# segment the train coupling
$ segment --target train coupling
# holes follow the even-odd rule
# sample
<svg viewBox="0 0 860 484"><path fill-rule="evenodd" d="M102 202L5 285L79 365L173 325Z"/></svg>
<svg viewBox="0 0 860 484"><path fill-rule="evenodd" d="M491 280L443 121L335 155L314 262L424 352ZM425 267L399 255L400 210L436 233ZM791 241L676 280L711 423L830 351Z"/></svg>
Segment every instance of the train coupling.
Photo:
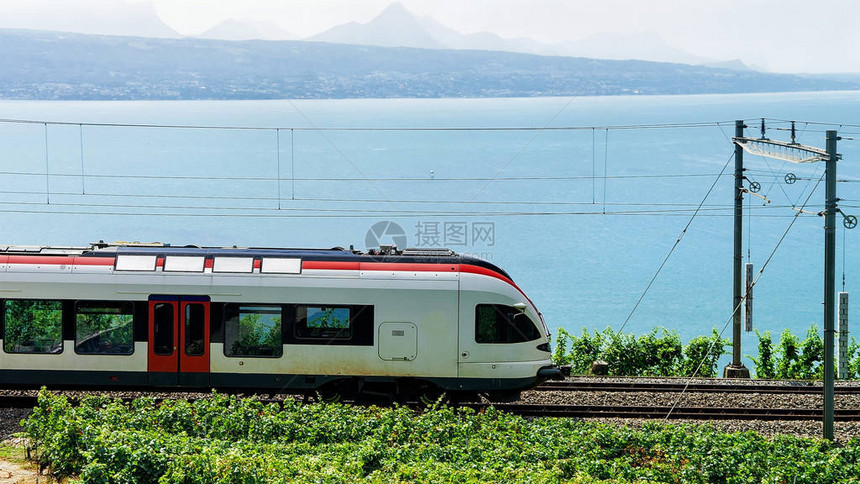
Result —
<svg viewBox="0 0 860 484"><path fill-rule="evenodd" d="M555 365L551 365L540 368L537 373L537 378L544 380L563 380L565 379L560 368Z"/></svg>

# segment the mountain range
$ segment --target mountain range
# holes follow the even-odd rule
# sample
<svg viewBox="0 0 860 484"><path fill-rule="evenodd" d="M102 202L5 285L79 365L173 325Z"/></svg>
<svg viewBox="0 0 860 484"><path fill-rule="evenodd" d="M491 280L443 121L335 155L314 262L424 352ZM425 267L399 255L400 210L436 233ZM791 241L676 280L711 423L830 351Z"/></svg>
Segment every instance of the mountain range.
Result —
<svg viewBox="0 0 860 484"><path fill-rule="evenodd" d="M304 40L348 44L393 47L410 47L430 49L485 50L527 53L542 55L624 60L631 59L713 66L744 70L750 69L739 60L720 61L696 55L671 46L655 33L643 33L624 35L605 33L593 35L577 41L569 41L557 44L547 44L528 38L506 39L494 33L486 32L464 34L450 28L429 16L418 17L399 3L392 3L371 21L363 23L351 22L333 27L319 34L301 39L279 28L273 23L263 23L246 20L227 20L199 35L198 37L225 40Z"/></svg>

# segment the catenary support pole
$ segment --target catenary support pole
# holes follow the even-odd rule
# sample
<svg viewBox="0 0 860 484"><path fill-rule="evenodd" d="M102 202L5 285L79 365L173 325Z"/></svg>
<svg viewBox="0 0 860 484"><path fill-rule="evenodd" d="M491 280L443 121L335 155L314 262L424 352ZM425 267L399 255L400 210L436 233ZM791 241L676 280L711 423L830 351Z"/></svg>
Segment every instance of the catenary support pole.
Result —
<svg viewBox="0 0 860 484"><path fill-rule="evenodd" d="M826 189L825 212L824 313L824 408L823 435L825 439L833 440L834 414L834 343L835 329L834 325L835 301L835 237L836 233L835 225L837 206L836 190L837 134L836 130L826 130Z"/></svg>
<svg viewBox="0 0 860 484"><path fill-rule="evenodd" d="M743 179L744 181L743 149L739 144L735 142L734 224L733 290L733 316L732 361L724 370L724 378L749 378L750 374L748 369L744 366L741 360L741 323L743 260L742 251ZM735 138L743 137L745 125L743 120L737 120L735 126Z"/></svg>

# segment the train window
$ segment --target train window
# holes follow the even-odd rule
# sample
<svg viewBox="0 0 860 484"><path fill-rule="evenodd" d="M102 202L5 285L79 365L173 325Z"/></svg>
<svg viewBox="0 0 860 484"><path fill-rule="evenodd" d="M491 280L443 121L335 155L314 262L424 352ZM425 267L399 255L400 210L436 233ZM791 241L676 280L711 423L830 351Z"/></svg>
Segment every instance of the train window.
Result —
<svg viewBox="0 0 860 484"><path fill-rule="evenodd" d="M215 257L213 264L213 272L220 273L253 273L254 257Z"/></svg>
<svg viewBox="0 0 860 484"><path fill-rule="evenodd" d="M62 327L62 301L40 300L6 300L4 306L5 323L4 334L4 350L9 353L44 353L57 354L63 352Z"/></svg>
<svg viewBox="0 0 860 484"><path fill-rule="evenodd" d="M153 324L154 340L153 351L155 355L165 356L166 355L172 355L174 351L174 322L175 314L174 305L165 303L159 303L154 306Z"/></svg>
<svg viewBox="0 0 860 484"><path fill-rule="evenodd" d="M227 304L225 308L225 326L224 351L226 356L241 356L280 357L283 352L281 327L282 323L282 308L277 305L249 305Z"/></svg>
<svg viewBox="0 0 860 484"><path fill-rule="evenodd" d="M524 313L510 306L494 304L479 304L476 308L475 331L476 343L517 343L530 341L540 338L540 333L532 320Z"/></svg>
<svg viewBox="0 0 860 484"><path fill-rule="evenodd" d="M205 307L202 303L186 304L185 327L185 354L189 356L202 356L204 352Z"/></svg>
<svg viewBox="0 0 860 484"><path fill-rule="evenodd" d="M163 270L166 272L204 272L205 257L201 256L166 256Z"/></svg>
<svg viewBox="0 0 860 484"><path fill-rule="evenodd" d="M348 339L352 334L350 312L350 307L299 305L296 308L296 326L297 338Z"/></svg>
<svg viewBox="0 0 860 484"><path fill-rule="evenodd" d="M133 302L109 302L79 301L75 307L75 352L79 354L103 354L126 355L132 354L134 349L133 325L134 313Z"/></svg>

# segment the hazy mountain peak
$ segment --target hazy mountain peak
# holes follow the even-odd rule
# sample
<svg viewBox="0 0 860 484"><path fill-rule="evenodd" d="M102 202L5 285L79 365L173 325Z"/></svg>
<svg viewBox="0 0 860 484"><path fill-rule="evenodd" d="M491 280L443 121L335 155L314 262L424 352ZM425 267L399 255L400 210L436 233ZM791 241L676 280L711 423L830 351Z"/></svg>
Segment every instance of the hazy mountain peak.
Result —
<svg viewBox="0 0 860 484"><path fill-rule="evenodd" d="M105 35L131 36L165 38L177 38L181 35L171 28L160 19L151 1L128 2L112 0L89 0L83 8L80 2L71 2L67 0L29 0L25 9L18 10L4 18L5 26L11 28L29 28L33 25L39 25L38 29Z"/></svg>
<svg viewBox="0 0 860 484"><path fill-rule="evenodd" d="M320 34L309 38L308 40L338 43L407 47L432 48L442 47L439 42L426 32L414 15L401 4L396 2L391 4L376 17L369 22L361 24L353 22L336 26Z"/></svg>
<svg viewBox="0 0 860 484"><path fill-rule="evenodd" d="M622 34L604 32L591 35L578 41L566 42L562 44L563 50L571 55L586 57L622 60L630 59L665 62L692 64L701 64L715 61L708 58L696 55L670 45L658 33L647 31L638 33Z"/></svg>
<svg viewBox="0 0 860 484"><path fill-rule="evenodd" d="M253 39L276 40L287 40L296 38L292 34L281 28L275 22L268 21L242 20L228 19L196 36L202 38L207 38L225 40L249 40Z"/></svg>
<svg viewBox="0 0 860 484"><path fill-rule="evenodd" d="M414 18L414 15L399 2L393 2L380 13L376 18L377 21L381 17L385 18L386 17L394 18L394 19L407 17L410 18Z"/></svg>

